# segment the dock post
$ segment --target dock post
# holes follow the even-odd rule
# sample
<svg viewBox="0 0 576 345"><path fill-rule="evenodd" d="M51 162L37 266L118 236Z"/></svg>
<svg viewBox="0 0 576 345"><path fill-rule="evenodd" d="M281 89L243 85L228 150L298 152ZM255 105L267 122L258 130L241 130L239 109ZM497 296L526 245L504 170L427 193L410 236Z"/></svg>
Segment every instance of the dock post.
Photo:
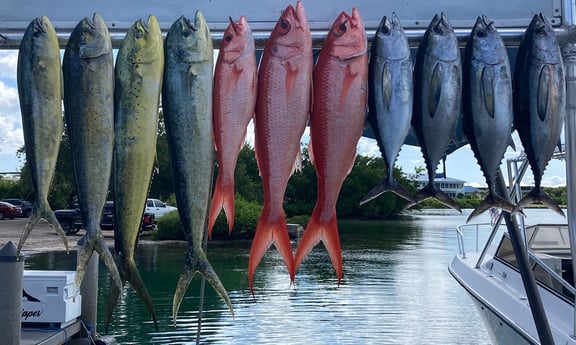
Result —
<svg viewBox="0 0 576 345"><path fill-rule="evenodd" d="M84 323L89 334L85 334L89 338L95 338L97 329L97 308L98 296L99 256L97 252L94 252L87 266L83 280L80 286L80 292L82 296L81 307L81 319ZM83 240L84 239L80 239L79 242Z"/></svg>
<svg viewBox="0 0 576 345"><path fill-rule="evenodd" d="M24 267L24 259L22 255L17 256L17 247L10 241L0 249L0 280L3 282L0 285L0 318L0 334L2 337L2 344L11 345L16 345L20 344L21 334L22 292L22 283Z"/></svg>

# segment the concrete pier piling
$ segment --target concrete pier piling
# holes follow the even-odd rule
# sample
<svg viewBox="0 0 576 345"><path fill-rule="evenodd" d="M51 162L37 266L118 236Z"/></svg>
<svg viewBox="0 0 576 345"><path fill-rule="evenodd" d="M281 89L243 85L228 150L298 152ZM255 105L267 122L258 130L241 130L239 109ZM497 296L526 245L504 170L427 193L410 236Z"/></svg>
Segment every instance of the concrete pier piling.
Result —
<svg viewBox="0 0 576 345"><path fill-rule="evenodd" d="M0 285L0 311L0 334L2 338L2 344L11 345L16 345L20 344L21 330L22 294L22 283L24 267L24 260L23 256L17 256L17 249L13 242L10 241L0 249L0 281L3 281Z"/></svg>

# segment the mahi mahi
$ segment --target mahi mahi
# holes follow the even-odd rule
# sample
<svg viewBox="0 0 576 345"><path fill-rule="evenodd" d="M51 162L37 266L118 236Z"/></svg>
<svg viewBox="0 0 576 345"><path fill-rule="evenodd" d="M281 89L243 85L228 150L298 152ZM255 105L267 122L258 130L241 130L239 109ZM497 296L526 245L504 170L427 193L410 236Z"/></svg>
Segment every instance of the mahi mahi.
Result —
<svg viewBox="0 0 576 345"><path fill-rule="evenodd" d="M564 216L564 212L541 188L542 177L559 141L563 124L566 97L565 84L565 71L561 54L552 26L541 13L534 16L522 39L517 55L514 78L515 87L514 104L514 125L518 132L534 177L534 188L518 202L513 212L520 211L531 203L540 202L559 214Z"/></svg>
<svg viewBox="0 0 576 345"><path fill-rule="evenodd" d="M459 211L461 210L458 204L436 186L435 181L436 169L440 160L444 155L447 147L454 136L459 121L461 109L462 75L460 54L458 42L451 25L444 13L440 15L435 15L428 27L418 49L414 70L414 110L412 120L412 125L415 132L424 157L428 175L428 184L417 193L416 198L419 202L432 196L447 206Z"/></svg>
<svg viewBox="0 0 576 345"><path fill-rule="evenodd" d="M363 204L375 198L384 192L389 191L393 192L411 203L417 202L407 190L395 181L393 174L394 164L410 129L413 106L413 79L411 54L407 39L398 17L393 13L391 19L384 16L376 33L371 49L369 68L369 113L368 120L375 133L378 145L385 164L387 176L383 182L371 190L359 203Z"/></svg>
<svg viewBox="0 0 576 345"><path fill-rule="evenodd" d="M209 28L201 12L197 11L193 22L181 16L171 27L166 37L165 50L166 63L164 77L162 99L175 194L180 218L188 244L188 248L184 266L178 281L173 301L173 318L175 322L180 305L191 281L197 272L203 275L225 302L233 314L231 302L220 279L209 262L202 247L206 229L206 221L211 189L214 164L214 145L212 131L213 46Z"/></svg>
<svg viewBox="0 0 576 345"><path fill-rule="evenodd" d="M468 221L492 207L496 207L508 212L512 212L514 208L513 204L499 196L495 190L495 180L499 171L500 164L511 138L513 115L512 76L506 48L498 32L491 21L485 16L480 16L477 20L472 30L466 46L463 67L463 128L471 147L483 173L488 187L488 194L478 207L468 216Z"/></svg>
<svg viewBox="0 0 576 345"><path fill-rule="evenodd" d="M77 264L75 282L78 287L83 278L87 265L95 250L106 265L118 287L123 286L113 257L101 233L100 224L103 207L106 200L111 171L114 137L114 70L111 41L104 21L99 14L94 14L92 19L86 18L80 21L71 34L65 52L62 65L65 91L64 96L65 119L70 140L79 205L86 229L86 233L79 242L79 259Z"/></svg>
<svg viewBox="0 0 576 345"><path fill-rule="evenodd" d="M26 30L22 39L19 52L17 67L17 80L25 145L26 159L30 169L32 187L34 194L33 210L22 233L16 250L20 252L33 227L41 218L46 220L56 229L68 251L68 246L66 236L47 200L53 178L63 131L62 104L62 76L58 38L52 25L47 17L43 16L31 21Z"/></svg>
<svg viewBox="0 0 576 345"><path fill-rule="evenodd" d="M135 22L128 31L118 52L115 71L115 122L114 126L115 136L114 167L115 201L115 249L117 254L118 266L122 280L130 283L143 301L157 326L153 303L135 264L134 253L140 229L153 168L157 138L158 110L164 64L163 39L157 19L151 15L146 22L141 19ZM106 318L107 327L121 290L113 285L110 294Z"/></svg>

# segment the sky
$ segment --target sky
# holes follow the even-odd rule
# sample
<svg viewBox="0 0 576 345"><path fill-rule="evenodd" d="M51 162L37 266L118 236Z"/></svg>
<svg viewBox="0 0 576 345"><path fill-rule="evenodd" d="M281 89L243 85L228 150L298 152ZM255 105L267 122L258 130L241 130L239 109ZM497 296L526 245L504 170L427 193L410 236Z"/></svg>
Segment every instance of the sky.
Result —
<svg viewBox="0 0 576 345"><path fill-rule="evenodd" d="M16 80L17 50L0 50L0 172L10 172L19 171L23 163L16 157L16 152L24 143ZM466 145L448 156L446 162L446 169L447 177L463 180L467 185L476 186L486 186L485 180L470 148ZM420 148L415 146L404 145L396 163L404 173L414 173L417 167L426 167ZM564 161L558 160L551 160L545 172L542 183L543 186L562 186L566 184L566 169ZM363 137L358 144L358 154L373 156L381 156L375 140ZM513 136L516 144L517 152L509 148L505 155L502 166L503 172L507 175L506 159L518 156L522 150L522 146L515 132ZM522 184L529 185L534 184L531 172L527 172ZM253 130L250 126L247 140L253 144ZM308 129L302 141L307 142ZM436 171L441 172L441 163Z"/></svg>

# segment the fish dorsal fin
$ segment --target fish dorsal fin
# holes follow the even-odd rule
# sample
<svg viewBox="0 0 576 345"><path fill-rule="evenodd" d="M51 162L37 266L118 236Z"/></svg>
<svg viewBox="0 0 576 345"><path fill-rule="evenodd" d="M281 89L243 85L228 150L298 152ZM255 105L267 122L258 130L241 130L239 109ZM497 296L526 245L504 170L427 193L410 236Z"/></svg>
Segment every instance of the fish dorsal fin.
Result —
<svg viewBox="0 0 576 345"><path fill-rule="evenodd" d="M495 108L494 103L495 99L494 88L494 71L491 66L486 66L482 69L481 78L481 83L482 97L484 101L485 108L488 114L493 119L495 115Z"/></svg>
<svg viewBox="0 0 576 345"><path fill-rule="evenodd" d="M389 112L390 108L392 93L392 80L389 65L387 61L384 65L382 72L382 95L384 102L385 107Z"/></svg>
<svg viewBox="0 0 576 345"><path fill-rule="evenodd" d="M543 121L545 120L547 111L550 94L550 84L553 78L552 78L550 69L551 69L549 65L544 65L541 69L539 75L537 97L537 113L540 120Z"/></svg>
<svg viewBox="0 0 576 345"><path fill-rule="evenodd" d="M430 83L428 99L428 106L429 116L433 118L438 107L440 98L442 91L442 87L443 75L442 68L441 64L437 62L434 66Z"/></svg>

